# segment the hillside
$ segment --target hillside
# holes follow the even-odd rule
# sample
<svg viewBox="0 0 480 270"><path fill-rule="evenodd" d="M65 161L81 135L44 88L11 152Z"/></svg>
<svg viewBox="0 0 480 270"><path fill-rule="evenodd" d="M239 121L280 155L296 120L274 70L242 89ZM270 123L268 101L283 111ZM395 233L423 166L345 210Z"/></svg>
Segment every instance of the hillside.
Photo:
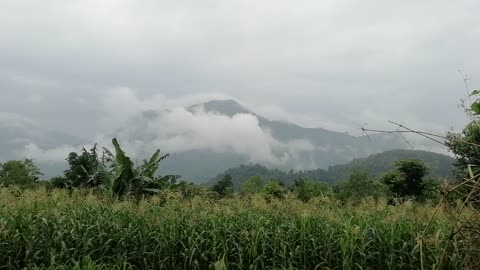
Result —
<svg viewBox="0 0 480 270"><path fill-rule="evenodd" d="M407 148L402 139L392 134L371 134L369 139L365 136L352 136L348 134L321 128L305 128L295 123L271 120L257 114L234 100L214 100L208 102L174 110L147 110L129 119L121 126L107 134L102 134L106 139L101 146L111 147L109 143L110 138L116 137L139 157L150 154L156 147L171 154L170 158L163 162L161 168L163 173L182 175L185 180L200 183L204 183L229 168L236 167L242 164L256 163L281 170L313 170L318 168L324 170L334 165L347 163L353 160L389 150ZM89 139L80 139L71 137L59 132L55 133L25 124L20 127L12 127L0 126L0 162L10 159L21 158L22 151L31 142L46 151L52 149L55 154L60 150L54 148L64 145L77 147L94 143ZM47 162L37 160L47 177L61 174L66 167L62 156L56 161L51 160ZM328 177L323 177L330 181L337 181Z"/></svg>
<svg viewBox="0 0 480 270"><path fill-rule="evenodd" d="M285 172L277 169L269 169L264 166L258 164L242 165L238 167L229 169L209 181L209 183L213 183L217 181L227 174L231 175L237 187L252 176L260 176L265 179L277 179L287 184L291 184L295 179L302 178L309 178L313 180L325 182L334 185L340 182L347 177L351 171L357 169L366 171L374 177L378 177L385 172L394 168L394 161L401 159L416 159L421 160L427 164L431 171L430 176L441 179L446 178L452 178L452 167L454 159L448 156L431 152L424 151L402 150L391 150L364 158L356 159L346 164L332 166L325 170L323 169L296 171Z"/></svg>
<svg viewBox="0 0 480 270"><path fill-rule="evenodd" d="M233 164L237 166L241 164L258 163L283 170L294 168L298 170L304 170L320 168L326 170L330 166L347 163L354 158L360 158L392 149L400 149L408 147L400 137L390 134L376 134L370 135L370 139L365 136L353 136L343 133L320 128L305 128L293 123L270 120L250 110L233 100L216 100L192 106L186 109L193 113L200 109L209 114L216 114L231 117L241 114L254 115L258 120L258 125L264 132L269 134L280 143L288 146L281 149L273 149L275 156L279 158L290 157L281 164L269 164L262 162L252 161L249 156L231 151L212 151L208 149L191 151L184 151L173 155L171 159L166 162L163 167L168 173L178 173L189 179L199 182L203 182L230 167L223 165ZM178 163L182 160L194 160L193 156L198 156L200 151L205 153L204 158L196 159L192 166L186 166ZM289 146L299 144L297 143L308 145L300 150L293 149ZM175 156L179 156L182 158L175 161ZM216 164L213 168L210 164ZM183 170L175 170L181 168Z"/></svg>

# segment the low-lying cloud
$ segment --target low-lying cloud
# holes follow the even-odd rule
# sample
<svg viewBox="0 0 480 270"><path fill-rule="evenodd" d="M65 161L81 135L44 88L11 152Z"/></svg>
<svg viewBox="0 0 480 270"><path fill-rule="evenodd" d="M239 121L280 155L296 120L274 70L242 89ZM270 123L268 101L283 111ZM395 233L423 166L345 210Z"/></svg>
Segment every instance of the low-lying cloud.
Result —
<svg viewBox="0 0 480 270"><path fill-rule="evenodd" d="M95 141L102 146L110 147L110 141L112 137L118 137L125 150L133 156L141 159L158 148L164 152L173 153L180 153L193 150L205 150L220 153L234 153L246 156L250 162L259 163L275 166L281 166L297 158L304 153L314 151L315 147L310 142L303 140L295 140L282 142L274 138L268 130L262 129L256 116L249 114L237 114L231 117L214 112L205 111L203 107L199 107L194 110L187 110L189 106L214 98L227 98L223 96L189 96L179 99L169 99L162 95L158 95L142 98L129 88L117 88L106 92L101 101L103 111L101 117L104 130L95 137L94 141L89 141L82 145L71 146L66 145L49 149L43 149L33 143L26 145L22 154L43 161L51 162L64 160L69 151L77 151L84 147L92 146Z"/></svg>

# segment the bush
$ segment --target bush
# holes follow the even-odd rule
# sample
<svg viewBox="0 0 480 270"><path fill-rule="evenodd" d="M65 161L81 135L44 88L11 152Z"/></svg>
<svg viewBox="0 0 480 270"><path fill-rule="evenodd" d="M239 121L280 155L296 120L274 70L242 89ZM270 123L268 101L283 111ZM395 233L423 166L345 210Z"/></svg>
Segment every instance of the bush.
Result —
<svg viewBox="0 0 480 270"><path fill-rule="evenodd" d="M214 185L212 186L211 190L217 193L220 198L232 195L234 192L234 187L233 183L232 178L231 176L227 174L220 180Z"/></svg>
<svg viewBox="0 0 480 270"><path fill-rule="evenodd" d="M306 178L302 178L294 181L294 185L292 189L298 199L304 202L307 202L312 199L312 198L331 194L331 187L326 183L320 182L316 182L312 180Z"/></svg>
<svg viewBox="0 0 480 270"><path fill-rule="evenodd" d="M284 184L277 180L271 180L267 183L266 183L262 189L262 192L261 192L266 199L270 199L274 198L281 199L286 195L287 191L287 190L284 185Z"/></svg>
<svg viewBox="0 0 480 270"><path fill-rule="evenodd" d="M250 178L245 182L241 185L240 191L242 195L249 195L261 192L262 189L264 185L264 181L263 181L262 177L258 176L254 176Z"/></svg>
<svg viewBox="0 0 480 270"><path fill-rule="evenodd" d="M363 198L367 197L371 197L375 199L386 196L386 187L382 184L373 180L368 174L367 172L357 170L352 172L347 180L338 185L336 189L338 198L343 201L350 201L353 203L359 203Z"/></svg>

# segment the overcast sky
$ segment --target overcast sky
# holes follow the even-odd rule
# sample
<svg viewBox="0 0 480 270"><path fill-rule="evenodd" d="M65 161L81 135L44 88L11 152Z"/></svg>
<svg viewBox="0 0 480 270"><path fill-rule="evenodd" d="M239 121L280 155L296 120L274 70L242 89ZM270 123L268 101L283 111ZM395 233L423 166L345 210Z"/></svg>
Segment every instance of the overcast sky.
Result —
<svg viewBox="0 0 480 270"><path fill-rule="evenodd" d="M203 1L115 0L14 0L0 0L0 119L20 119L86 137L94 135L107 121L103 116L105 103L110 106L109 111L127 112L139 102L148 102L150 107L180 106L214 98L234 98L260 113L272 118L291 120L306 126L317 126L344 132L356 129L352 122L369 123L370 127L387 127L387 120L403 121L413 128L441 131L451 127L460 128L466 120L457 105L466 92L459 69L469 74L471 89L480 88L480 0L389 1L381 0L361 0L353 1L323 0L288 1L280 0ZM115 92L129 94L115 107ZM127 96L132 94L131 105Z"/></svg>

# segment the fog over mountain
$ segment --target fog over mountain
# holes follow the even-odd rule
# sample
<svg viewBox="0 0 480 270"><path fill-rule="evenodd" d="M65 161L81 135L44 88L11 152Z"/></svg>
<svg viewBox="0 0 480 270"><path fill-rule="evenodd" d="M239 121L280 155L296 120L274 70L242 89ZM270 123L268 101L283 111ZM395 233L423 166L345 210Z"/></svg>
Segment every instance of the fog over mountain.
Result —
<svg viewBox="0 0 480 270"><path fill-rule="evenodd" d="M5 116L1 125L3 148L1 159L32 157L39 162L48 175L59 174L64 167L66 155L72 151L78 152L83 147L90 147L95 143L110 148L110 140L114 137L118 138L128 153L138 161L151 153L158 148L173 155L161 165L164 172L179 174L193 181L205 181L228 168L250 163L259 163L271 168L302 170L306 169L327 168L332 165L346 163L354 159L389 150L410 147L396 134L372 134L368 136L353 136L348 134L321 128L307 128L287 121L271 120L256 113L233 99L220 99L197 103L198 98L180 102L159 96L143 99L127 88L118 88L107 93L102 100L102 112L99 116L103 127L95 136L87 140L57 132L50 132L32 123L26 119L12 119ZM436 150L436 145L422 142L420 149ZM185 106L179 105L184 102L194 104Z"/></svg>
<svg viewBox="0 0 480 270"><path fill-rule="evenodd" d="M173 157L167 163L173 168L202 171L203 163L233 165L243 162L262 162L271 166L301 168L322 167L379 151L401 146L396 138L372 135L371 144L353 122L373 128L392 129L387 120L394 120L416 129L442 134L452 127L457 131L468 121L458 103L471 90L478 88L480 69L477 46L480 42L479 0L449 1L445 0L425 1L338 0L293 2L280 0L252 1L136 1L132 0L100 1L21 0L0 2L0 130L0 159L34 156L39 162L55 164L65 158L65 154L96 142L108 146L113 135L120 137L128 150L138 157L159 147L190 164L173 164ZM414 148L446 152L441 148L410 136ZM208 157L198 161L195 157Z"/></svg>

